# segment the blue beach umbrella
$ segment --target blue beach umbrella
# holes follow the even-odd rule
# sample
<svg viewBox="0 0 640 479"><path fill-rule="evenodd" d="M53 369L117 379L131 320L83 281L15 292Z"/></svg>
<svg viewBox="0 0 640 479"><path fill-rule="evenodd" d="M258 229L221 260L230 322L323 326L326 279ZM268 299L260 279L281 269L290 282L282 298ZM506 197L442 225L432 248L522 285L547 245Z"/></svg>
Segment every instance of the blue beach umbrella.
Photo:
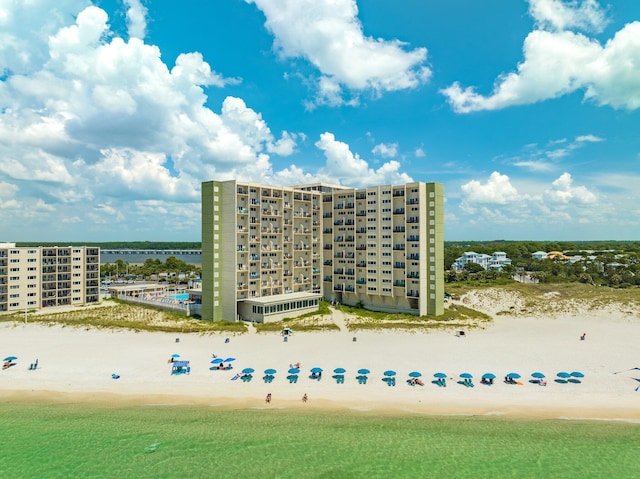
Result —
<svg viewBox="0 0 640 479"><path fill-rule="evenodd" d="M334 371L334 373L339 374L343 374L347 371L343 368L335 368Z"/></svg>
<svg viewBox="0 0 640 479"><path fill-rule="evenodd" d="M274 374L278 371L277 370L270 368L271 369L267 369L263 372L266 374Z"/></svg>
<svg viewBox="0 0 640 479"><path fill-rule="evenodd" d="M242 370L242 373L246 374L250 374L254 372L255 370L252 368L246 368Z"/></svg>
<svg viewBox="0 0 640 479"><path fill-rule="evenodd" d="M496 378L495 374L491 373L486 373L481 377L484 379L494 379Z"/></svg>
<svg viewBox="0 0 640 479"><path fill-rule="evenodd" d="M543 373L539 372L535 372L531 374L532 377L537 379L541 379L545 378L545 375Z"/></svg>
<svg viewBox="0 0 640 479"><path fill-rule="evenodd" d="M512 372L507 375L508 378L517 379L521 378L521 375L517 373L513 372Z"/></svg>
<svg viewBox="0 0 640 479"><path fill-rule="evenodd" d="M446 378L447 376L446 374L441 372L438 372L434 374L434 377L441 379Z"/></svg>
<svg viewBox="0 0 640 479"><path fill-rule="evenodd" d="M578 371L573 371L575 372L571 372L570 375L572 377L579 378L583 378L584 376L584 374Z"/></svg>
<svg viewBox="0 0 640 479"><path fill-rule="evenodd" d="M365 368L357 370L357 373L362 375L366 375L370 373L370 370Z"/></svg>
<svg viewBox="0 0 640 479"><path fill-rule="evenodd" d="M180 354L175 353L177 354L172 354L172 356L170 357L175 358L179 358L180 356Z"/></svg>
<svg viewBox="0 0 640 479"><path fill-rule="evenodd" d="M224 360L220 358L216 358L211 361L211 364L220 364L224 362Z"/></svg>
<svg viewBox="0 0 640 479"><path fill-rule="evenodd" d="M422 374L420 372L414 371L408 374L409 377L417 378L422 376Z"/></svg>
<svg viewBox="0 0 640 479"><path fill-rule="evenodd" d="M319 367L315 367L310 370L313 373L322 373L323 371L323 369Z"/></svg>
<svg viewBox="0 0 640 479"><path fill-rule="evenodd" d="M4 361L13 361L18 359L18 358L14 356L10 356L5 358L4 357Z"/></svg>
<svg viewBox="0 0 640 479"><path fill-rule="evenodd" d="M230 362L235 361L235 358L231 357L226 359L222 362Z"/></svg>
<svg viewBox="0 0 640 479"><path fill-rule="evenodd" d="M460 374L460 377L464 379L471 379L473 377L472 374L468 373L464 373Z"/></svg>
<svg viewBox="0 0 640 479"><path fill-rule="evenodd" d="M563 379L565 379L571 377L571 376L572 375L567 372L559 372L558 371L557 376Z"/></svg>
<svg viewBox="0 0 640 479"><path fill-rule="evenodd" d="M396 374L396 372L392 370L388 370L383 373L384 375L389 377L397 375Z"/></svg>
<svg viewBox="0 0 640 479"><path fill-rule="evenodd" d="M298 374L300 371L300 369L298 368L290 368L288 371L289 374Z"/></svg>

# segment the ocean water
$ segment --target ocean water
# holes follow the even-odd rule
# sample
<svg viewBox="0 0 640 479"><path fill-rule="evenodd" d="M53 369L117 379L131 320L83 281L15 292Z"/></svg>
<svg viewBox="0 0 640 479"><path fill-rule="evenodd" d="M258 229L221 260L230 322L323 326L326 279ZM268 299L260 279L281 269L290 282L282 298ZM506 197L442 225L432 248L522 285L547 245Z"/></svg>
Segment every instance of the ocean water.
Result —
<svg viewBox="0 0 640 479"><path fill-rule="evenodd" d="M537 420L515 420L496 417L440 417L377 415L362 411L327 412L312 410L260 409L224 410L214 407L161 406L103 407L85 403L59 404L0 404L0 429L3 452L0 456L0 475L3 479L54 478L414 478L638 478L640 471L640 428L638 424L595 421Z"/></svg>

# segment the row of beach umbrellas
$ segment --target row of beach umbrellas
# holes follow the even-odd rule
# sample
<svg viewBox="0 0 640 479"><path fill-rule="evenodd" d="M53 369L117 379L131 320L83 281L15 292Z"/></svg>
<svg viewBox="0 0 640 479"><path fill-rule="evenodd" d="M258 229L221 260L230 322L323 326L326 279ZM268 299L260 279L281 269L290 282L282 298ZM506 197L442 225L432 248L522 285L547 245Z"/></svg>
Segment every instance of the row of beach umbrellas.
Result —
<svg viewBox="0 0 640 479"><path fill-rule="evenodd" d="M577 378L583 378L584 374L579 371L568 372L562 371L557 373L557 377L562 379ZM230 357L225 359L220 358L216 358L211 361L211 364L231 363L237 358ZM543 379L547 376L541 372L533 372L530 376L536 379ZM511 372L504 377L511 379L519 379L522 377L519 373ZM489 380L496 379L496 375L492 373L486 373L482 375L482 379ZM412 371L407 375L412 378L419 378L423 374L417 371ZM440 372L436 372L433 376L438 379L446 379L447 374ZM397 373L392 370L387 370L382 374L387 377L394 377ZM323 372L323 369L319 367L310 368L310 373L318 374ZM363 368L356 371L361 375L366 375L370 374L370 369ZM473 379L472 373L461 373L459 377L465 379ZM333 370L334 374L342 374L346 373L346 369L340 367ZM242 370L242 374L253 374L256 370L252 368L246 368ZM289 368L288 374L300 374L300 368ZM264 371L265 374L277 374L277 369L269 368ZM17 360L16 356L9 356L3 361L10 361ZM173 354L172 358L179 358L180 354Z"/></svg>
<svg viewBox="0 0 640 479"><path fill-rule="evenodd" d="M583 378L584 374L578 371L570 372L561 372L557 373L558 377L563 379L574 378ZM514 379L518 379L522 377L519 373L511 372L506 375L507 378ZM496 375L492 373L486 373L482 375L482 379L492 380L496 378ZM436 379L443 379L447 378L447 374L442 372L438 372L433 375ZM416 378L422 377L422 373L417 371L413 371L408 374L409 377ZM542 372L535 372L530 375L537 379L542 379L546 377ZM382 374L387 377L394 377L397 373L392 370L386 370ZM319 367L310 368L310 372L317 374L321 373L325 370ZM288 368L288 374L300 374L300 368ZM370 374L370 369L363 368L356 372L361 375L366 375ZM472 373L461 373L459 377L465 379L473 379ZM336 368L332 371L336 374L342 374L346 373L346 369L342 368ZM241 373L248 374L252 374L256 370L252 368L244 368ZM264 369L264 374L276 374L277 370L272 368ZM228 362L228 359L223 362Z"/></svg>

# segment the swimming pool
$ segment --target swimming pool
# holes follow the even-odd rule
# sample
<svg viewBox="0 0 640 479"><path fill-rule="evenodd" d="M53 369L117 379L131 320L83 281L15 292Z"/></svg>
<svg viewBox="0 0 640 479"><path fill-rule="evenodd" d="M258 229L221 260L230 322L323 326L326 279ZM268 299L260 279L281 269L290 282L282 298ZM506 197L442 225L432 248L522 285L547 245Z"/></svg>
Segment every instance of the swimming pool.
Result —
<svg viewBox="0 0 640 479"><path fill-rule="evenodd" d="M168 297L171 299L175 299L184 301L189 299L189 294L187 293L183 294L179 294L171 295Z"/></svg>

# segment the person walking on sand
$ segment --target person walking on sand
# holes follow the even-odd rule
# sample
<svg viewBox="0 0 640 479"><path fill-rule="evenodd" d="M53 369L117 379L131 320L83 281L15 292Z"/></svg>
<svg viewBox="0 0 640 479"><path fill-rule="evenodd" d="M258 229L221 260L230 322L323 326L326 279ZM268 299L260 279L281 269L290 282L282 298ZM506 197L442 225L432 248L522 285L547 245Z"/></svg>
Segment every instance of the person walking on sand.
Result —
<svg viewBox="0 0 640 479"><path fill-rule="evenodd" d="M306 393L305 393L302 398L303 403L306 403L308 399L308 397Z"/></svg>
<svg viewBox="0 0 640 479"><path fill-rule="evenodd" d="M269 392L266 397L265 402L268 404L270 404L272 396L271 392L270 394Z"/></svg>

